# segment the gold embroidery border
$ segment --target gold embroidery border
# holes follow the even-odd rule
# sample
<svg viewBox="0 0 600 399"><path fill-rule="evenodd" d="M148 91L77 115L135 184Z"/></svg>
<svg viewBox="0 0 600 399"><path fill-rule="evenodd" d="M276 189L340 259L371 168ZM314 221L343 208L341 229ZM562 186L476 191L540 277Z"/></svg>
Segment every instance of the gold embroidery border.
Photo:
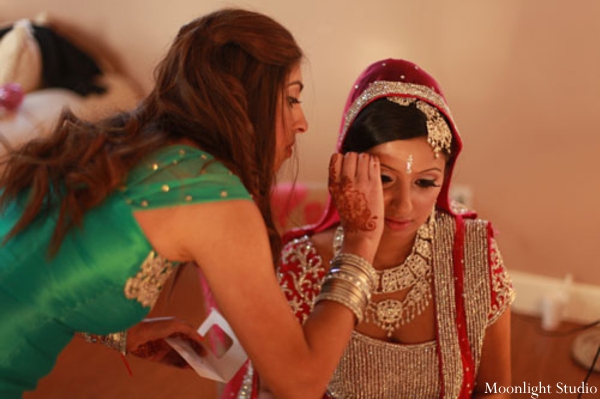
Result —
<svg viewBox="0 0 600 399"><path fill-rule="evenodd" d="M460 394L463 377L463 372L460 349L458 331L455 321L457 313L455 295L453 256L452 252L455 234L455 223L453 218L443 213L438 213L434 230L433 251L433 259L436 306L436 316L438 324L438 337L444 388L444 397L449 398L457 398Z"/></svg>
<svg viewBox="0 0 600 399"><path fill-rule="evenodd" d="M465 238L464 245L465 271L464 280L465 292L464 299L467 324L467 331L474 363L475 371L478 370L481 357L481 352L487 324L488 310L491 301L490 276L488 262L487 221L479 220L465 220Z"/></svg>
<svg viewBox="0 0 600 399"><path fill-rule="evenodd" d="M165 283L174 269L173 263L157 254L153 251L151 251L141 265L138 273L126 281L124 289L124 294L127 299L136 300L145 307L153 307Z"/></svg>

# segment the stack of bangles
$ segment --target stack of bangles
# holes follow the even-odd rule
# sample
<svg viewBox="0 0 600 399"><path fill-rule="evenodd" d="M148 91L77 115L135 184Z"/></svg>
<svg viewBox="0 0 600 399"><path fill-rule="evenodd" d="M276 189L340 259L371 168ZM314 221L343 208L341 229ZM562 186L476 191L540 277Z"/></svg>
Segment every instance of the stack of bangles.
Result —
<svg viewBox="0 0 600 399"><path fill-rule="evenodd" d="M316 303L325 300L335 301L349 308L355 315L357 320L357 324L361 322L363 318L363 313L371 297L371 292L375 289L378 280L376 271L368 261L361 257L353 254L345 253L340 253L333 258L331 262L331 267L328 274L325 278L320 292L316 299Z"/></svg>

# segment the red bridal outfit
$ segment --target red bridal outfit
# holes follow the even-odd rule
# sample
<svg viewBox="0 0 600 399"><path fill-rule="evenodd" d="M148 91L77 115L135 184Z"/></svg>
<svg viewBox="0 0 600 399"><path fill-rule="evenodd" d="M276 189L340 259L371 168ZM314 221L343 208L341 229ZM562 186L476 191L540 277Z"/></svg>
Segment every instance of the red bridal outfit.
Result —
<svg viewBox="0 0 600 399"><path fill-rule="evenodd" d="M405 344L376 339L355 331L331 380L325 398L468 398L472 395L481 358L482 347L486 330L507 310L514 299L515 294L495 241L490 223L477 217L475 213L449 199L449 188L454 164L463 144L437 81L416 65L407 61L389 59L377 62L368 67L355 83L346 104L338 146L340 150L347 130L361 110L379 98L416 99L425 102L442 114L450 129L454 148L453 155L446 167L447 174L437 200L435 212L417 234L413 250L423 252L425 261L411 266L413 270L430 270L427 287L409 289L407 297L415 292L414 298L402 301L400 313L415 313L415 307L423 306L422 296L429 296L435 310L435 340L417 344ZM339 225L339 216L329 200L326 212L317 224L286 232L278 274L281 286L299 322L304 322L310 313L329 266L322 258L311 240L312 235ZM227 387L224 397L248 398L257 396L257 377L249 363ZM397 327L398 312L395 316L393 306L381 306L383 301L373 306L372 311L381 317L377 325L390 331ZM418 287L419 278L414 278L404 287ZM334 253L338 233L332 245Z"/></svg>

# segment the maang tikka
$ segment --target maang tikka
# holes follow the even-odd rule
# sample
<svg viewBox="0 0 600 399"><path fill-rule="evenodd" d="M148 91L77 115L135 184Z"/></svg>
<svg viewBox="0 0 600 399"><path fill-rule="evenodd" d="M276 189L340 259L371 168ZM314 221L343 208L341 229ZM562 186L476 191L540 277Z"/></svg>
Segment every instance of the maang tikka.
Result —
<svg viewBox="0 0 600 399"><path fill-rule="evenodd" d="M444 118L438 110L427 102L415 98L403 97L385 97L389 101L394 102L402 106L408 106L413 103L416 103L416 107L425 114L427 121L427 132L428 130L427 141L432 147L435 157L438 158L440 151L444 151L446 154L450 154L451 150L452 134L450 129Z"/></svg>

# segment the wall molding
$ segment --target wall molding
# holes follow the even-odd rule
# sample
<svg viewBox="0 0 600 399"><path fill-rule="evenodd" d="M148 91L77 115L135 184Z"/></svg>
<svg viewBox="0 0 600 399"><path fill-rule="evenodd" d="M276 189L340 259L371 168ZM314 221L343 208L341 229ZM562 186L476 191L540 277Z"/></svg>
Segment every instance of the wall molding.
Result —
<svg viewBox="0 0 600 399"><path fill-rule="evenodd" d="M513 311L543 318L546 311L548 303L555 303L564 300L564 308L559 316L561 320L570 321L584 324L591 323L600 319L600 286L580 283L575 281L568 282L568 276L563 279L556 278L513 270L509 270L517 295L512 307Z"/></svg>

